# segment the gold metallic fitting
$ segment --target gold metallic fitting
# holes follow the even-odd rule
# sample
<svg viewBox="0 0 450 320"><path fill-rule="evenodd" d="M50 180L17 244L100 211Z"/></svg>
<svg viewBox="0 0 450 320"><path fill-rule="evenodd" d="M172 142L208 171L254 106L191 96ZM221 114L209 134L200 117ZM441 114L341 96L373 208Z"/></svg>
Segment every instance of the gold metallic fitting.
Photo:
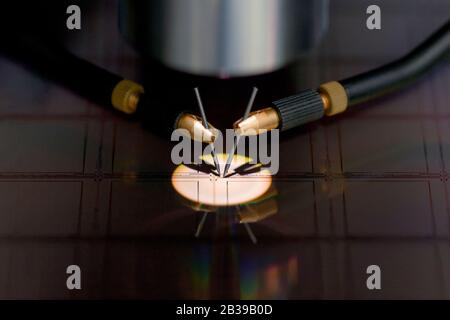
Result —
<svg viewBox="0 0 450 320"><path fill-rule="evenodd" d="M278 203L276 198L278 194L277 190L272 186L266 193L266 194L257 200L245 205L241 206L238 215L239 223L253 223L261 221L271 216L275 215L278 211Z"/></svg>
<svg viewBox="0 0 450 320"><path fill-rule="evenodd" d="M345 111L348 105L348 99L346 91L344 87L340 83L336 81L331 81L333 82L328 82L321 85L318 90L324 104L324 113L328 116L332 116Z"/></svg>
<svg viewBox="0 0 450 320"><path fill-rule="evenodd" d="M280 124L280 120L279 116L277 112L274 108L270 107L250 113L246 120L242 120L242 118L237 121L233 125L235 129L237 134L244 135L257 135L265 131L278 128Z"/></svg>
<svg viewBox="0 0 450 320"><path fill-rule="evenodd" d="M137 106L139 102L140 97L144 92L144 88L139 84L133 81L124 79L117 84L113 90L111 100L113 106L116 109L127 114L132 114L136 112Z"/></svg>
<svg viewBox="0 0 450 320"><path fill-rule="evenodd" d="M191 139L198 141L206 143L213 143L215 140L217 133L218 135L217 129L212 126L208 123L210 129L206 129L203 124L202 118L192 114L187 113L183 113L179 118L176 124L176 129L180 128L185 129L189 132Z"/></svg>

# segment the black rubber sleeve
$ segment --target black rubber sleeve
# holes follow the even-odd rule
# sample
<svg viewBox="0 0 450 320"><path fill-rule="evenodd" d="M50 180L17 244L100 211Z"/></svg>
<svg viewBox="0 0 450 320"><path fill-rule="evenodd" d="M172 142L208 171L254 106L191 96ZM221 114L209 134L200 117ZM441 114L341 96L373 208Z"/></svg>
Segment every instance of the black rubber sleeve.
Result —
<svg viewBox="0 0 450 320"><path fill-rule="evenodd" d="M126 115L118 111L112 106L111 95L116 85L123 80L122 76L113 73L88 61L78 57L70 52L61 45L54 43L42 38L19 34L14 36L2 37L0 43L0 53L6 54L9 58L25 66L41 76L56 83L64 86L68 89L101 106L105 107L114 112L118 112L123 117L135 117L140 119L145 127L155 133L165 137L170 136L173 130L175 122L183 110L176 105L169 105L166 99L158 100L146 93L140 99L137 112L133 115Z"/></svg>
<svg viewBox="0 0 450 320"><path fill-rule="evenodd" d="M51 43L47 40L41 39L27 35L15 35L15 36L1 38L4 42L0 46L0 50L14 60L24 65L48 79L56 82L65 86L71 90L100 105L113 108L111 100L111 95L114 88L124 78L107 70L78 57L71 53L60 45Z"/></svg>
<svg viewBox="0 0 450 320"><path fill-rule="evenodd" d="M450 20L432 35L428 39L407 55L393 62L378 68L344 80L338 81L345 87L348 97L350 106L364 102L381 96L404 87L417 79L435 65L450 56Z"/></svg>
<svg viewBox="0 0 450 320"><path fill-rule="evenodd" d="M309 89L292 96L278 100L272 103L278 113L281 120L280 129L283 131L317 120L323 117L324 113L324 108L322 100L318 92L314 90Z"/></svg>

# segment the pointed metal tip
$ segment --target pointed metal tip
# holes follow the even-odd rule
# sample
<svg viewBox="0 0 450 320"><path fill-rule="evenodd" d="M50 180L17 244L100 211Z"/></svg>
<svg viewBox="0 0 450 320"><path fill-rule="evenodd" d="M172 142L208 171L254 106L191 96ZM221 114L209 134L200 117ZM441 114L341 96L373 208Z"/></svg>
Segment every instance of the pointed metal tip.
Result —
<svg viewBox="0 0 450 320"><path fill-rule="evenodd" d="M220 164L219 162L216 154L215 151L212 151L213 156L213 160L217 171L219 175L220 177L221 175Z"/></svg>
<svg viewBox="0 0 450 320"><path fill-rule="evenodd" d="M230 166L231 165L227 163L225 166L224 172L223 173L223 177L226 177L227 174Z"/></svg>

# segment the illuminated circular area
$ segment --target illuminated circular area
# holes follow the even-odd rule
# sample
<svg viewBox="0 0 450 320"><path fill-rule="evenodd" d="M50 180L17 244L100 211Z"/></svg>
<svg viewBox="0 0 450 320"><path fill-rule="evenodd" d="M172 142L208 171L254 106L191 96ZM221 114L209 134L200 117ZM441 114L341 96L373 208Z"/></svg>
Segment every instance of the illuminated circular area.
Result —
<svg viewBox="0 0 450 320"><path fill-rule="evenodd" d="M270 188L272 181L270 171L264 168L256 172L242 172L238 170L249 163L252 159L239 155L234 155L227 176L222 178L205 170L202 171L194 166L180 165L176 168L172 176L172 184L175 190L183 197L191 201L203 204L215 206L227 206L247 203L260 197ZM223 171L225 166L228 155L224 154L217 155L221 170ZM212 156L203 156L202 158L205 163L212 165L213 161ZM239 173L235 173L236 168Z"/></svg>

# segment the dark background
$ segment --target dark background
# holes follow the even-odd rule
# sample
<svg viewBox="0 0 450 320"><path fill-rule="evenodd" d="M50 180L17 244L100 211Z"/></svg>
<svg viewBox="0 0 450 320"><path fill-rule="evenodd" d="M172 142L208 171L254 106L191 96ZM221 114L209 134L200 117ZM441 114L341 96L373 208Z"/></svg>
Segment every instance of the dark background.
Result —
<svg viewBox="0 0 450 320"><path fill-rule="evenodd" d="M154 120L131 121L106 110L36 73L18 61L0 55L0 298L7 298L430 298L450 298L450 218L447 168L450 164L450 65L442 64L421 82L405 91L363 106L348 114L287 133L281 137L280 172L273 180L277 193L278 213L250 226L259 243L253 244L243 226L231 223L230 212L209 215L199 238L193 237L202 215L185 206L172 189L169 178L174 167L170 160L170 141L162 138L149 125L145 130L141 123ZM197 84L201 89L210 122L223 129L241 116L252 87L258 85L260 92L254 105L263 106L275 99L330 80L340 79L388 62L405 53L450 18L450 2L442 0L376 1L382 10L382 31L370 31L365 28L366 10L371 1L330 1L330 27L319 48L283 70L265 76L227 80L188 76L167 70L132 50L118 34L116 1L79 1L82 8L82 31L65 30L65 9L70 2L35 3L19 1L0 5L1 33L4 38L20 31L62 43L74 53L107 69L143 83L151 92L155 117L162 108L183 105L196 108L192 87ZM66 266L77 263L82 269L82 291L66 290ZM366 290L366 266L376 264L382 268L382 291Z"/></svg>

